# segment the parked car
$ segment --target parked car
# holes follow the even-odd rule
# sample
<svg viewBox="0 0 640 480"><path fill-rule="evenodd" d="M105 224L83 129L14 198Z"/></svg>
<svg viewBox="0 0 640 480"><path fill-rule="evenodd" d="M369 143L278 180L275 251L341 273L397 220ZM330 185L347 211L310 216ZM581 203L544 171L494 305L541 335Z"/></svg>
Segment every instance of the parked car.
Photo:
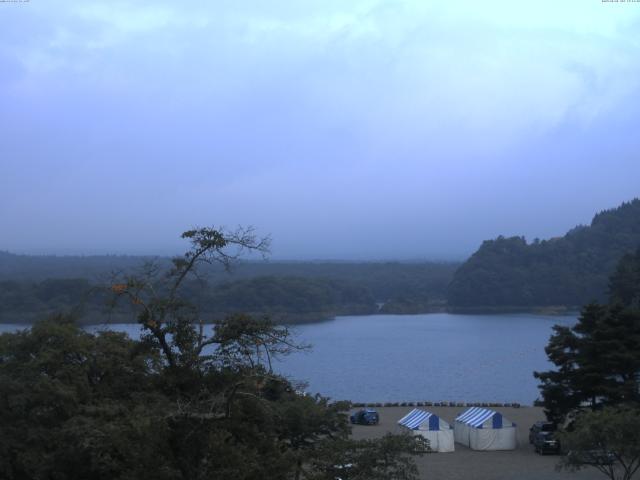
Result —
<svg viewBox="0 0 640 480"><path fill-rule="evenodd" d="M533 445L534 444L535 449L536 453L543 454L547 453L558 454L560 453L560 443L555 436L555 432L549 431L541 431L536 434Z"/></svg>
<svg viewBox="0 0 640 480"><path fill-rule="evenodd" d="M377 425L379 422L379 415L377 411L372 409L361 409L350 416L350 420L352 424L371 425Z"/></svg>
<svg viewBox="0 0 640 480"><path fill-rule="evenodd" d="M557 429L556 424L551 422L539 421L533 424L529 431L529 443L534 444L536 436L539 432L555 432Z"/></svg>

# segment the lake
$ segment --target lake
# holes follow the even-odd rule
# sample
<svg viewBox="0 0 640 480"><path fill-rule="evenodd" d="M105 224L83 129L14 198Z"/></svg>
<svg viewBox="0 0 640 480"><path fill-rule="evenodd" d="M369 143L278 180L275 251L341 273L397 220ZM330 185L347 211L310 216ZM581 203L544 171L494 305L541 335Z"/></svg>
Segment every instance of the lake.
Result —
<svg viewBox="0 0 640 480"><path fill-rule="evenodd" d="M292 379L308 381L308 392L319 392L332 398L364 402L418 401L513 402L529 405L538 397L537 383L531 372L551 368L544 351L554 324L571 325L576 322L576 316L547 316L526 314L477 315L439 314L344 316L324 322L291 327L299 341L313 344L312 352L298 353L280 360L275 368ZM116 324L106 327L127 332L136 337L140 328L134 324ZM13 325L0 325L0 332L24 327ZM91 326L89 330L97 330L106 326Z"/></svg>

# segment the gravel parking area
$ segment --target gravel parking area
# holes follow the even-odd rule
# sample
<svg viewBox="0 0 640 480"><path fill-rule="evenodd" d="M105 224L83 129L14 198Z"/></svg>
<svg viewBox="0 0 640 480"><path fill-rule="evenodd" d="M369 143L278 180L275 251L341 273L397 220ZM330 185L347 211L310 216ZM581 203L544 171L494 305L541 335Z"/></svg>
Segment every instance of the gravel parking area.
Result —
<svg viewBox="0 0 640 480"><path fill-rule="evenodd" d="M451 453L439 453L427 454L417 459L422 479L455 480L471 479L476 480L588 480L606 479L601 473L591 467L575 473L554 470L560 457L553 455L538 455L528 441L528 429L536 421L545 419L542 409L537 407L505 408L492 408L517 424L518 446L514 451L474 451L457 443L455 445L456 451ZM358 439L373 438L383 435L387 432L397 433L402 429L395 423L414 407L383 407L375 409L380 413L380 424L376 426L353 426L353 437ZM451 424L456 416L466 408L458 407L417 407L433 412Z"/></svg>

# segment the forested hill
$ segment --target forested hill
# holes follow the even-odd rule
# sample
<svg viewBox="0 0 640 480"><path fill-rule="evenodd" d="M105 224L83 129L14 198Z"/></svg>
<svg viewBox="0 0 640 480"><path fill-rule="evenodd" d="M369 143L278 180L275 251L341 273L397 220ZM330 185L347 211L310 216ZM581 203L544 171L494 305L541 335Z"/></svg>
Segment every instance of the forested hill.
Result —
<svg viewBox="0 0 640 480"><path fill-rule="evenodd" d="M447 292L449 307L532 307L558 305L577 306L595 300L604 301L608 293L608 279L622 256L635 251L640 245L640 199L635 199L616 208L598 213L593 219L590 226L578 226L562 237L529 243L522 237L505 238L501 236L494 240L485 241L478 250L457 270Z"/></svg>
<svg viewBox="0 0 640 480"><path fill-rule="evenodd" d="M382 313L415 313L442 309L445 302L446 288L459 264L424 262L239 262L229 273L219 266L202 268L200 278L207 281L185 283L185 295L200 308L206 318L219 317L229 313L242 312L269 314L277 321L298 322L312 321L339 315L376 313L379 303L384 303ZM80 310L83 314L81 321L94 323L103 321L106 314L104 287L110 283L113 271L132 272L146 262L154 260L161 267L169 267L169 258L122 256L27 256L0 252L0 322L10 323L29 322L58 311Z"/></svg>

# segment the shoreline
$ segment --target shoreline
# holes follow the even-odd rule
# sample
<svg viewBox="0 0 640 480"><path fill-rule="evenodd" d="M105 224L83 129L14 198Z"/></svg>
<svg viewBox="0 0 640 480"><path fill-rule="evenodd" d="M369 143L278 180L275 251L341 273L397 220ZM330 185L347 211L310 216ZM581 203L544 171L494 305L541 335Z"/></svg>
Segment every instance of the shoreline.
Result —
<svg viewBox="0 0 640 480"><path fill-rule="evenodd" d="M244 312L248 315L258 317L267 316L271 318L275 324L284 325L302 325L322 323L334 320L338 317L351 316L363 317L377 315L411 316L444 313L454 315L491 315L514 314L526 314L561 317L562 316L579 315L581 308L572 306L548 306L526 307L511 306L505 307L480 306L472 307L447 307L439 306L416 312L407 313L403 312L396 313L390 312L315 312L299 314L278 312L274 313ZM126 324L137 323L132 315L127 313L107 313L92 312L83 317L81 314L77 322L81 325ZM57 313L74 313L67 311L52 311L43 312L6 314L0 315L0 324L30 325ZM211 318L204 320L204 324L214 324L227 314L205 314Z"/></svg>
<svg viewBox="0 0 640 480"><path fill-rule="evenodd" d="M580 314L581 307L577 306L559 305L550 305L548 306L532 306L528 307L520 306L493 306L447 307L446 313L457 314L531 314L553 316L562 316Z"/></svg>
<svg viewBox="0 0 640 480"><path fill-rule="evenodd" d="M473 407L492 408L530 408L539 406L537 405L526 405L516 402L465 402L443 401L439 402L421 401L416 402L351 402L350 404L352 409L363 408L392 408L401 407L422 408L433 407L456 408L469 408Z"/></svg>

